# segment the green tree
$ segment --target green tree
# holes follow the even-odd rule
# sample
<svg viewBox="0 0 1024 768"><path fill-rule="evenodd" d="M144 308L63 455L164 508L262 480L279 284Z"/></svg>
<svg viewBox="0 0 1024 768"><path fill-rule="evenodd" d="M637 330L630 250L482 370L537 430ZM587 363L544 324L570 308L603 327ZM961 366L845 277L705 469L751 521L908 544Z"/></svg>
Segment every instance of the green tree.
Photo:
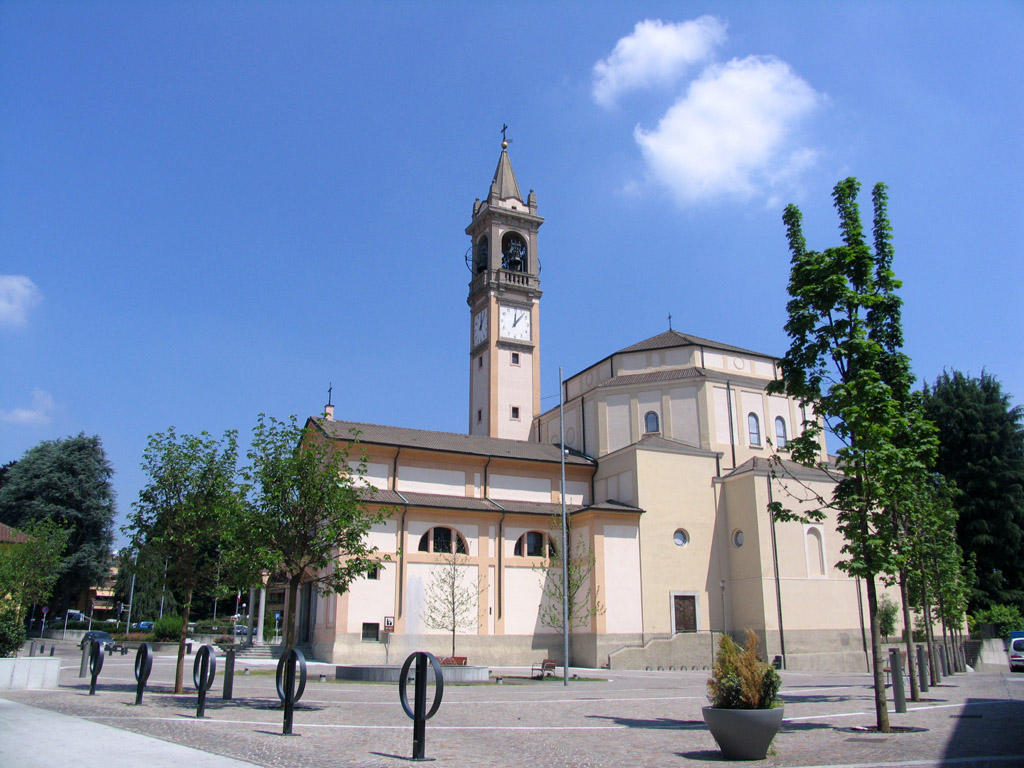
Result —
<svg viewBox="0 0 1024 768"><path fill-rule="evenodd" d="M958 540L963 551L976 557L977 585L970 596L969 607L972 612L996 604L1014 604L1024 610L1024 495L1024 408L1013 406L996 378L985 372L977 379L954 370L943 373L932 386L926 388L926 413L938 428L939 442L936 469L962 492L954 500L958 516L956 527Z"/></svg>
<svg viewBox="0 0 1024 768"><path fill-rule="evenodd" d="M54 588L54 601L61 612L74 604L83 591L104 581L110 563L115 509L115 498L111 482L113 471L107 459L99 437L81 434L76 437L43 442L28 450L19 461L8 467L0 491L0 522L23 529L31 521L50 520L58 527L70 531L61 562L59 578Z"/></svg>
<svg viewBox="0 0 1024 768"><path fill-rule="evenodd" d="M197 586L212 577L218 566L231 519L240 507L236 478L237 446L235 433L229 430L220 441L205 433L178 436L172 427L166 432L150 436L141 466L150 480L135 503L125 532L132 537L133 547L142 551L149 550L156 559L166 559L168 584L173 586L181 597L180 606L182 617L174 693L182 693L186 636L190 611Z"/></svg>
<svg viewBox="0 0 1024 768"><path fill-rule="evenodd" d="M70 532L60 528L51 520L43 519L26 524L20 532L20 539L0 546L0 603L7 601L17 621L23 623L29 606L47 602L59 578L61 559Z"/></svg>
<svg viewBox="0 0 1024 768"><path fill-rule="evenodd" d="M786 443L792 459L804 465L828 469L822 455L822 434L825 427L839 440L837 481L832 496L821 507L799 515L774 502L770 509L777 519L823 519L831 512L845 541L842 551L846 557L837 567L865 581L870 624L877 728L889 732L878 616L877 578L897 573L901 562L896 545L900 528L893 521L894 490L907 474L920 474L925 453L918 446L908 447L911 435L920 434L922 421L909 396L912 379L908 359L902 352L901 300L892 267L893 254L885 185L874 186L873 248L865 240L857 200L861 184L851 177L836 185L832 197L839 216L842 245L818 252L807 249L799 209L790 204L783 215L792 258L786 330L792 343L781 363L782 378L769 387L770 392L785 392L801 401L811 415L802 424L802 433Z"/></svg>
<svg viewBox="0 0 1024 768"><path fill-rule="evenodd" d="M254 583L260 571L281 573L288 586L288 613L285 618L285 645L290 648L296 643L299 587L303 582L310 583L322 594L346 592L352 581L378 566L383 559L367 541L371 526L384 521L384 512L370 513L363 502L365 460L349 462L353 444L337 447L321 433L312 421L300 428L294 415L286 422L260 414L248 455L250 465L242 471L248 497L242 514L236 518L236 539L243 543L240 560L233 561L234 573L249 571L249 583Z"/></svg>
<svg viewBox="0 0 1024 768"><path fill-rule="evenodd" d="M114 600L124 607L122 619L127 621L129 604L131 604L131 619L133 624L139 621L154 621L164 614L174 614L179 611L174 589L167 586L167 559L154 547L143 547L135 553L129 548L121 549L117 555L118 571L114 588Z"/></svg>
<svg viewBox="0 0 1024 768"><path fill-rule="evenodd" d="M431 628L450 632L452 646L451 655L456 656L456 634L476 629L478 622L478 601L481 590L477 578L477 567L469 565L468 556L455 552L441 553L441 562L431 568L430 575L424 594L424 602L421 614L425 624Z"/></svg>
<svg viewBox="0 0 1024 768"><path fill-rule="evenodd" d="M568 531L568 624L570 630L588 627L593 618L604 614L605 609L600 600L599 590L594 586L592 577L596 566L596 557L586 537L570 525ZM542 600L539 610L539 619L541 624L561 633L564 627L563 608L564 599L563 554L555 542L561 538L561 515L554 515L551 522L552 535L547 536L546 560L535 568L541 578Z"/></svg>
<svg viewBox="0 0 1024 768"><path fill-rule="evenodd" d="M896 620L899 610L899 606L884 594L879 601L878 611L879 631L887 642L889 636L895 634Z"/></svg>

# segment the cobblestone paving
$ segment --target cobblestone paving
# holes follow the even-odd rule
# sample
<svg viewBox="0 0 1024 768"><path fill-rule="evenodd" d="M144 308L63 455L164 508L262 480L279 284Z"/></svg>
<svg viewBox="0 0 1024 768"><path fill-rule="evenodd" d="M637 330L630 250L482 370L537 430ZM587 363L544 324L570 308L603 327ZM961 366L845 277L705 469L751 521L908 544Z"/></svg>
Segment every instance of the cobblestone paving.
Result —
<svg viewBox="0 0 1024 768"><path fill-rule="evenodd" d="M245 662L255 674L243 675L238 664L232 701L221 699L222 663L206 704L206 718L196 719L196 694L191 688L191 657L186 670L186 695L173 695L174 658L157 657L142 707L134 707L133 656L107 658L94 696L88 696L88 679L78 677L77 649L68 646L59 690L3 692L6 698L261 765L285 768L335 768L347 766L400 766L412 756L412 724L400 707L397 686L317 681L321 671L333 678L333 667L312 665L305 694L294 714L294 736L284 737L271 666ZM526 669L494 670L507 676L503 685L447 686L439 712L427 725L426 754L438 766L703 766L723 763L701 717L707 672L581 672L585 676L607 678L599 681L528 681ZM920 703L908 702L908 713L891 715L892 724L914 730L887 735L855 730L874 725L873 698L868 675L782 673L786 721L764 766L891 765L1024 766L1024 674L957 674L930 690Z"/></svg>

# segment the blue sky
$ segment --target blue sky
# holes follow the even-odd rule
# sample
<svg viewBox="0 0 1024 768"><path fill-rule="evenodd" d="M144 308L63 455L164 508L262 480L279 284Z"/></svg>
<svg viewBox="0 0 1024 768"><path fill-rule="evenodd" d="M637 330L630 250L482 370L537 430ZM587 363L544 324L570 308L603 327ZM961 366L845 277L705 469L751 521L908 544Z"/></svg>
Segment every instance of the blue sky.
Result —
<svg viewBox="0 0 1024 768"><path fill-rule="evenodd" d="M332 382L338 418L460 432L467 430L469 323L465 233L474 199L485 195L498 158L501 125L509 124L510 155L522 190L535 189L541 214L543 407L556 406L558 366L570 374L624 346L664 331L671 312L675 329L781 356L789 260L780 214L787 202L801 206L810 248L825 248L839 241L829 193L838 180L853 175L865 185L861 211L870 222L870 186L889 184L898 276L904 281L906 347L919 377L931 381L945 368L994 373L1019 403L1024 395L1021 256L1024 92L1024 5L1017 2L795 3L101 3L0 2L0 464L40 442L83 432L100 435L113 465L121 517L145 482L138 465L148 435L173 425L181 432L251 430L258 413L318 415Z"/></svg>

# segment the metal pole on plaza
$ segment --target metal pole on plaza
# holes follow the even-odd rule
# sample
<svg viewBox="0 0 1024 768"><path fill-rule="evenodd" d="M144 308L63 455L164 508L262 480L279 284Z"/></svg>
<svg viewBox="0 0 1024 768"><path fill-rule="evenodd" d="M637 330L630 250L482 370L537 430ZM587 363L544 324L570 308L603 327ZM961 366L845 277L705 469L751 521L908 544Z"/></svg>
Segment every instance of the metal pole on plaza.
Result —
<svg viewBox="0 0 1024 768"><path fill-rule="evenodd" d="M131 630L131 616L132 612L135 581L138 551L136 550L133 560L133 567L132 578L130 588L129 603L125 629L126 637Z"/></svg>
<svg viewBox="0 0 1024 768"><path fill-rule="evenodd" d="M560 365L559 370L559 412L560 434L560 491L562 538L561 546L562 550L563 634L563 685L568 687L569 679L569 573L568 560L569 556L568 541L568 531L565 494L566 490L565 473L565 456L564 401L563 371Z"/></svg>

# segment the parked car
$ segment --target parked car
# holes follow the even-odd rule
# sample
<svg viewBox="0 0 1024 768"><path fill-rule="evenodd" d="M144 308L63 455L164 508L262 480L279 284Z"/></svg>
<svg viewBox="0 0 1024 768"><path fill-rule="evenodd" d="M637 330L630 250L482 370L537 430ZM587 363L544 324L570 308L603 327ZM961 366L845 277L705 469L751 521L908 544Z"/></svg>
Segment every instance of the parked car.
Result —
<svg viewBox="0 0 1024 768"><path fill-rule="evenodd" d="M109 633L102 631L87 631L80 642L80 648L84 648L95 640L100 641L103 645L105 651L109 651L113 650L115 646L115 642Z"/></svg>
<svg viewBox="0 0 1024 768"><path fill-rule="evenodd" d="M1011 672L1019 670L1024 671L1024 631L1014 631L1010 634L1008 653Z"/></svg>
<svg viewBox="0 0 1024 768"><path fill-rule="evenodd" d="M141 631L152 631L156 623L152 621L143 621L138 623L137 628Z"/></svg>
<svg viewBox="0 0 1024 768"><path fill-rule="evenodd" d="M244 636L248 634L248 625L239 624L235 625L234 632L235 635L240 635ZM255 627L252 631L255 632Z"/></svg>

